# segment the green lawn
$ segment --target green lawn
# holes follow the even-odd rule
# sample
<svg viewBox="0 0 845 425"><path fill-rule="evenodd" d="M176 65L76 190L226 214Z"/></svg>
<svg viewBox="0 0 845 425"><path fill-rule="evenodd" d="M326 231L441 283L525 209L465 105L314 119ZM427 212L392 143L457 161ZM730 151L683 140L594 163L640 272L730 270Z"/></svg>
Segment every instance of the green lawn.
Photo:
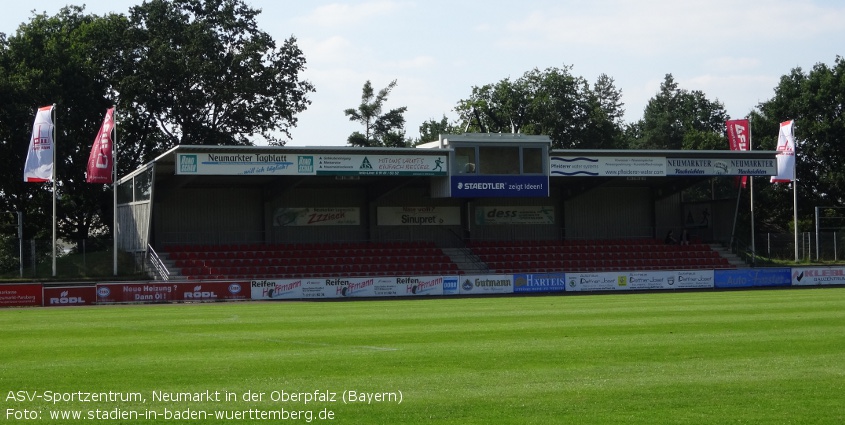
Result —
<svg viewBox="0 0 845 425"><path fill-rule="evenodd" d="M175 305L149 305L0 309L0 394L3 398L0 423L307 423L307 417L253 421L247 417L271 411L312 411L312 423L386 424L845 424L845 288L472 298L448 298L329 302L251 302ZM154 411L162 415L155 420L49 420L50 411L77 410L84 416L97 409L115 414ZM140 394L146 401L50 402L48 394L107 392ZM165 420L163 414L188 411L242 412L248 419ZM154 401L154 392L206 392L220 391L220 401ZM336 401L273 401L283 393L336 394ZM381 394L387 401L345 403L340 399L346 391ZM39 412L39 420L15 420L23 409ZM38 391L42 398L16 402L17 397ZM264 396L261 401L243 401L247 391ZM324 408L335 415L332 421L318 419Z"/></svg>

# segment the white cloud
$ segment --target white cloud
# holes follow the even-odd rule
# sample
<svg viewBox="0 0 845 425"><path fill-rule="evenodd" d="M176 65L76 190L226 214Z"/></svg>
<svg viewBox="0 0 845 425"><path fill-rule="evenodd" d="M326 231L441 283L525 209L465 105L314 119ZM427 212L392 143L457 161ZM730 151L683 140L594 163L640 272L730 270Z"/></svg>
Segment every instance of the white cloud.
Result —
<svg viewBox="0 0 845 425"><path fill-rule="evenodd" d="M311 14L301 18L304 23L316 26L333 28L341 26L349 26L361 24L371 20L389 15L402 7L402 3L388 0L381 1L373 1L355 4L337 3L328 4L314 9Z"/></svg>
<svg viewBox="0 0 845 425"><path fill-rule="evenodd" d="M845 29L845 5L825 6L804 1L736 1L724 0L696 1L654 0L646 2L638 1L613 0L591 2L587 8L573 8L566 5L539 10L532 10L522 15L515 13L513 19L507 25L501 43L512 47L545 48L556 46L607 48L620 52L646 54L679 50L727 48L746 45L751 42L772 44L779 41L800 39L824 33L841 34Z"/></svg>
<svg viewBox="0 0 845 425"><path fill-rule="evenodd" d="M762 62L758 58L746 57L732 57L724 56L710 59L706 62L706 65L716 70L728 72L736 72L753 70L759 68Z"/></svg>
<svg viewBox="0 0 845 425"><path fill-rule="evenodd" d="M430 69L437 66L437 60L433 57L423 55L425 56L419 56L412 58L388 63L387 66L403 69Z"/></svg>

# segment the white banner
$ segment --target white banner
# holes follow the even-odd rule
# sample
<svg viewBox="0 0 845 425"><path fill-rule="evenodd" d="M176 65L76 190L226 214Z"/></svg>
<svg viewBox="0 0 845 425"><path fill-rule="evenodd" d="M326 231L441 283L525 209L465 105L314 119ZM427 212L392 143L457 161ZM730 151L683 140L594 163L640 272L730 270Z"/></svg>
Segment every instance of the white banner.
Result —
<svg viewBox="0 0 845 425"><path fill-rule="evenodd" d="M792 269L792 286L810 286L833 285L845 285L845 267L801 267Z"/></svg>
<svg viewBox="0 0 845 425"><path fill-rule="evenodd" d="M552 156L550 160L550 171L552 176L567 176L571 177L588 176L614 176L643 177L666 176L666 157L574 157Z"/></svg>
<svg viewBox="0 0 845 425"><path fill-rule="evenodd" d="M678 270L676 271L645 271L623 272L573 273L566 273L567 291L597 291L620 290L657 290L707 288L714 288L714 270Z"/></svg>
<svg viewBox="0 0 845 425"><path fill-rule="evenodd" d="M787 183L792 182L794 178L795 160L794 120L790 120L781 123L778 138L777 149L778 153L777 158L777 175L771 178L771 183Z"/></svg>
<svg viewBox="0 0 845 425"><path fill-rule="evenodd" d="M514 284L513 283L513 275L479 275L473 276L469 275L465 275L460 278L459 284L460 288L459 290L461 295L468 294L494 294L513 293Z"/></svg>
<svg viewBox="0 0 845 425"><path fill-rule="evenodd" d="M552 206L478 206L475 211L475 224L482 225L537 225L554 224L555 220L555 208Z"/></svg>
<svg viewBox="0 0 845 425"><path fill-rule="evenodd" d="M39 109L35 117L28 151L24 168L24 182L41 182L52 181L53 177L54 137L53 139L54 127L52 117L53 106L47 106Z"/></svg>
<svg viewBox="0 0 845 425"><path fill-rule="evenodd" d="M273 225L278 227L281 226L306 226L329 225L360 225L360 209L356 207L339 207L317 208L290 208L284 207L275 209L273 220Z"/></svg>
<svg viewBox="0 0 845 425"><path fill-rule="evenodd" d="M460 225L460 207L439 207L432 206L428 207L377 207L377 213L378 217L377 224L383 226L406 225L416 226L419 225Z"/></svg>
<svg viewBox="0 0 845 425"><path fill-rule="evenodd" d="M321 175L379 175L412 176L446 176L446 156L410 155L361 155L325 154L316 156L316 174Z"/></svg>
<svg viewBox="0 0 845 425"><path fill-rule="evenodd" d="M707 158L671 158L667 160L667 176L693 176L697 175L704 176L770 176L777 173L777 164L775 160L769 159L729 159Z"/></svg>
<svg viewBox="0 0 845 425"><path fill-rule="evenodd" d="M177 158L176 174L193 175L315 175L314 155L298 155L283 153L273 153L269 152L256 154L252 153L178 153Z"/></svg>

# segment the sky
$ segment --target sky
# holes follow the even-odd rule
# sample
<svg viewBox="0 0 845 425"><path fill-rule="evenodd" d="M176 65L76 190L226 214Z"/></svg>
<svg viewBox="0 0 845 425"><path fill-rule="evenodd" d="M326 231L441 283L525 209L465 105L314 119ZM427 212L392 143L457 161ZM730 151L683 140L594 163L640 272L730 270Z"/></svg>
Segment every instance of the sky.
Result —
<svg viewBox="0 0 845 425"><path fill-rule="evenodd" d="M647 102L656 95L666 74L672 74L681 89L702 91L709 100L722 102L731 118L743 118L759 103L771 99L780 78L799 66L806 74L819 62L832 66L837 55L845 56L845 2L838 0L593 0L589 1L545 0L500 1L380 0L345 2L319 1L245 0L246 4L263 11L257 18L258 26L280 43L293 35L304 54L308 68L299 78L310 81L317 90L309 96L312 103L299 117L287 146L344 146L350 133L363 130L360 124L349 121L342 111L359 106L364 83L369 80L377 91L396 79L397 84L385 103L385 110L406 106L406 137L419 138L419 126L430 119L458 119L453 109L459 100L469 98L473 87L518 78L530 70L572 66L571 73L593 83L601 73L610 76L621 91L627 123L640 120ZM33 11L55 15L65 4L85 5L88 13L101 15L112 12L125 14L142 0L41 0L35 3L4 0L0 31L12 36L21 24L30 21Z"/></svg>

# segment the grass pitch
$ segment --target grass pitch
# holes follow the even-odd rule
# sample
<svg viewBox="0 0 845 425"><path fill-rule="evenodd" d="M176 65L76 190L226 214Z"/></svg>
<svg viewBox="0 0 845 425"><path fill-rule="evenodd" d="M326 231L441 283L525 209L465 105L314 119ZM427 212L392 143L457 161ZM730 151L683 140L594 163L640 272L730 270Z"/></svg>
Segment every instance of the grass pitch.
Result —
<svg viewBox="0 0 845 425"><path fill-rule="evenodd" d="M492 298L445 298L339 302L262 302L13 309L0 309L0 423L61 424L73 423L148 424L171 423L305 423L309 423L387 424L842 424L845 416L845 287L824 289L535 296ZM117 400L82 401L111 392ZM79 413L80 418L50 419L50 415ZM38 419L22 419L37 413Z"/></svg>

